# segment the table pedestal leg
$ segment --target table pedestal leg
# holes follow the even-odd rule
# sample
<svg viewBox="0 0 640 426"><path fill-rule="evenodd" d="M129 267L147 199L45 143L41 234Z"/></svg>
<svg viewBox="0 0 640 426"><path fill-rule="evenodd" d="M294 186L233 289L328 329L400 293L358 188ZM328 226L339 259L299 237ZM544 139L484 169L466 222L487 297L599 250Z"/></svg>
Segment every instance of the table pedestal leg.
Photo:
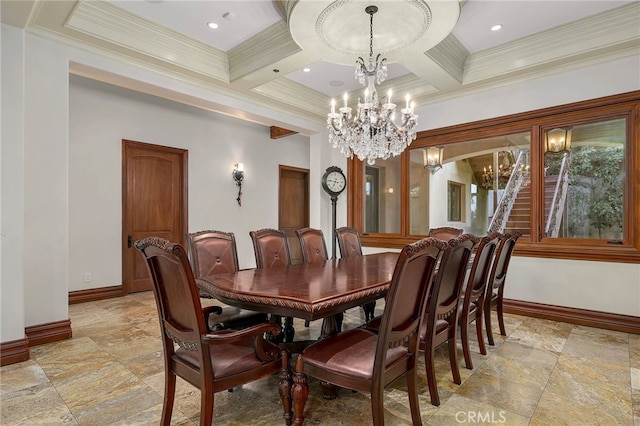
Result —
<svg viewBox="0 0 640 426"><path fill-rule="evenodd" d="M292 342L294 338L295 332L295 330L293 326L293 318L291 317L285 317L284 326L284 341L287 342Z"/></svg>

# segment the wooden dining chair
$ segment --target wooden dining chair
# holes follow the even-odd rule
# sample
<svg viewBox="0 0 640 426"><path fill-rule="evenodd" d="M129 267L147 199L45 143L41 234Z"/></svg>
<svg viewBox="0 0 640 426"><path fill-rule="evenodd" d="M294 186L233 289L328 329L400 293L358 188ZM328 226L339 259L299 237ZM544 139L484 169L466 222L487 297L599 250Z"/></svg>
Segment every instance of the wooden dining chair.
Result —
<svg viewBox="0 0 640 426"><path fill-rule="evenodd" d="M353 256L362 256L362 248L360 239L357 230L351 227L341 227L336 229L335 230L335 235L338 243L340 254L343 259ZM376 301L372 301L361 305L365 315L365 322L369 322L374 318Z"/></svg>
<svg viewBox="0 0 640 426"><path fill-rule="evenodd" d="M303 263L324 263L328 258L328 253L322 229L304 228L295 230L295 234L299 241L302 253Z"/></svg>
<svg viewBox="0 0 640 426"><path fill-rule="evenodd" d="M466 369L472 369L473 367L470 351L468 331L469 325L475 321L475 325L479 348L481 354L486 355L486 349L484 341L483 318L484 301L486 294L486 289L495 250L499 240L500 234L494 234L482 237L476 247L475 254L470 272L463 291L462 298L459 323L461 331L461 340Z"/></svg>
<svg viewBox="0 0 640 426"><path fill-rule="evenodd" d="M420 349L424 351L425 357L426 374L432 405L439 406L440 402L437 387L437 382L435 372L435 349L441 345L448 343L449 360L454 383L461 384L461 380L457 356L456 338L459 313L459 304L461 292L465 280L470 257L473 249L479 238L471 234L464 234L448 241L448 247L443 251L432 291L427 302L425 317L420 333Z"/></svg>
<svg viewBox="0 0 640 426"><path fill-rule="evenodd" d="M297 359L292 391L294 423L299 426L304 422L304 410L308 394L307 375L333 385L371 394L373 426L384 425L384 388L401 377L406 377L411 414L414 425L421 425L417 388L418 335L424 317L425 301L433 282L432 277L441 250L446 247L446 243L434 238L426 238L403 248L397 261L387 295L387 301L377 332L364 328L356 328L321 340L307 347Z"/></svg>
<svg viewBox="0 0 640 426"><path fill-rule="evenodd" d="M328 260L328 253L324 237L322 230L307 227L305 228L295 230L295 234L299 241L302 253L303 263L323 263ZM336 315L336 323L338 331L341 330L344 314L340 313ZM306 319L304 325L308 327L311 323Z"/></svg>
<svg viewBox="0 0 640 426"><path fill-rule="evenodd" d="M463 234L464 230L460 228L448 227L437 227L435 228L430 228L428 232L428 236L437 238L443 240L447 241Z"/></svg>
<svg viewBox="0 0 640 426"><path fill-rule="evenodd" d="M494 307L497 312L500 334L506 337L506 329L504 324L503 307L503 299L505 283L508 270L513 251L517 241L520 237L521 233L517 231L512 234L505 234L498 245L495 253L493 265L487 287L487 293L485 300L484 315L488 341L490 345L494 346L494 341L491 322L491 311Z"/></svg>
<svg viewBox="0 0 640 426"><path fill-rule="evenodd" d="M279 333L279 328L275 324L265 323L238 331L224 330L208 333L205 324L205 317L208 312L220 307L202 308L194 276L185 251L182 246L157 237L150 237L135 242L135 247L143 256L151 279L162 333L165 373L165 386L161 424L170 425L175 395L176 376L180 377L201 390L201 402L200 425L210 426L213 420L214 404L214 393L260 379L276 373L288 364L286 353L280 351L279 347L263 338L266 333ZM281 397L286 415L291 411L289 395L281 391ZM283 372L280 389L290 389L289 376Z"/></svg>
<svg viewBox="0 0 640 426"><path fill-rule="evenodd" d="M256 265L258 269L278 267L283 267L291 265L291 257L286 232L270 228L260 229L249 233L253 243ZM285 342L292 342L295 334L292 317L285 317L282 337ZM272 316L272 321L281 324L281 317L276 316Z"/></svg>
<svg viewBox="0 0 640 426"><path fill-rule="evenodd" d="M237 272L239 268L235 238L234 233L210 230L186 234L187 245L191 267L196 279L209 275L225 273ZM265 322L268 318L267 314L230 306L222 308L222 313L218 315L214 313L209 316L208 325L210 330L217 330L226 328L238 329ZM200 298L212 298L212 296L200 291Z"/></svg>

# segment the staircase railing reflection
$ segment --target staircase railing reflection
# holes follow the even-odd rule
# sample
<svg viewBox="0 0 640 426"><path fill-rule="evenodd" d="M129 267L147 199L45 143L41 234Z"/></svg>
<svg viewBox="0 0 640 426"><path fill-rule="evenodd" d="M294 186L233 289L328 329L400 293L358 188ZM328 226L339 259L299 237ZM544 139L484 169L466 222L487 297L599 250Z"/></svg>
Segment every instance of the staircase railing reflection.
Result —
<svg viewBox="0 0 640 426"><path fill-rule="evenodd" d="M529 184L530 180L529 159L529 150L520 150L512 173L506 185L502 196L496 208L487 232L504 232L508 219L518 194L521 188Z"/></svg>
<svg viewBox="0 0 640 426"><path fill-rule="evenodd" d="M548 237L557 238L559 234L560 226L566 203L566 199L568 187L569 174L571 159L570 154L565 153L563 156L559 172L558 178L556 182L552 199L545 227L545 236Z"/></svg>

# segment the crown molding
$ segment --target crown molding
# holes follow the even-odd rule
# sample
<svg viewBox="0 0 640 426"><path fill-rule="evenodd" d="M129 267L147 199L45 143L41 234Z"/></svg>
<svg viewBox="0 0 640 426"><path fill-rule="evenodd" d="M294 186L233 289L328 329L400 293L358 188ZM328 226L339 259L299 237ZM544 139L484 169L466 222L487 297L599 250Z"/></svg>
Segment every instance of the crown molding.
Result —
<svg viewBox="0 0 640 426"><path fill-rule="evenodd" d="M530 72L539 67L568 65L577 61L584 65L581 58L592 54L593 63L599 62L599 56L617 52L624 52L630 49L640 53L640 3L633 3L598 15L589 17L508 43L470 55L467 59L464 72L463 85L516 73Z"/></svg>
<svg viewBox="0 0 640 426"><path fill-rule="evenodd" d="M302 51L292 38L285 21L280 21L235 47L228 52L230 71L230 77L232 81L242 77L257 70L271 65L275 62L285 59L290 56Z"/></svg>
<svg viewBox="0 0 640 426"><path fill-rule="evenodd" d="M205 75L224 82L229 82L229 62L225 53L196 40L136 16L112 4L102 1L79 1L65 25L66 27L155 59L161 60L173 65L179 66L193 72Z"/></svg>
<svg viewBox="0 0 640 426"><path fill-rule="evenodd" d="M470 55L468 51L453 34L449 34L443 41L425 53L425 55L432 59L437 64L450 75L454 77L458 82L462 83L463 79L464 69L466 60Z"/></svg>
<svg viewBox="0 0 640 426"><path fill-rule="evenodd" d="M253 89L252 91L275 100L282 102L300 110L306 111L315 115L315 120L325 123L326 119L326 115L329 111L330 102L327 96L298 83L286 78L276 79Z"/></svg>

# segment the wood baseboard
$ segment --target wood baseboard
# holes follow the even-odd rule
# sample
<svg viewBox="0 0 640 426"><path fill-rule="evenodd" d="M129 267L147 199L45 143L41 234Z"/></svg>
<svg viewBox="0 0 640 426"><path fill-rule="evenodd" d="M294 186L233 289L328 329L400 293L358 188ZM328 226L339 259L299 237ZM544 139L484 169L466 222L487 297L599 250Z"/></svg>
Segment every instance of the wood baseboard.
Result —
<svg viewBox="0 0 640 426"><path fill-rule="evenodd" d="M25 333L28 339L28 346L34 346L72 338L71 320L67 319L67 320L60 321L30 326L25 328Z"/></svg>
<svg viewBox="0 0 640 426"><path fill-rule="evenodd" d="M504 298L504 312L514 314L545 319L611 330L624 332L634 334L640 334L640 317L575 308L552 305L508 299Z"/></svg>
<svg viewBox="0 0 640 426"><path fill-rule="evenodd" d="M124 296L124 290L122 285L116 285L118 286L102 287L98 288L74 291L69 292L68 296L69 304L75 304L80 303Z"/></svg>
<svg viewBox="0 0 640 426"><path fill-rule="evenodd" d="M0 343L0 366L3 366L25 361L30 358L29 345L28 339L26 338L5 342Z"/></svg>

